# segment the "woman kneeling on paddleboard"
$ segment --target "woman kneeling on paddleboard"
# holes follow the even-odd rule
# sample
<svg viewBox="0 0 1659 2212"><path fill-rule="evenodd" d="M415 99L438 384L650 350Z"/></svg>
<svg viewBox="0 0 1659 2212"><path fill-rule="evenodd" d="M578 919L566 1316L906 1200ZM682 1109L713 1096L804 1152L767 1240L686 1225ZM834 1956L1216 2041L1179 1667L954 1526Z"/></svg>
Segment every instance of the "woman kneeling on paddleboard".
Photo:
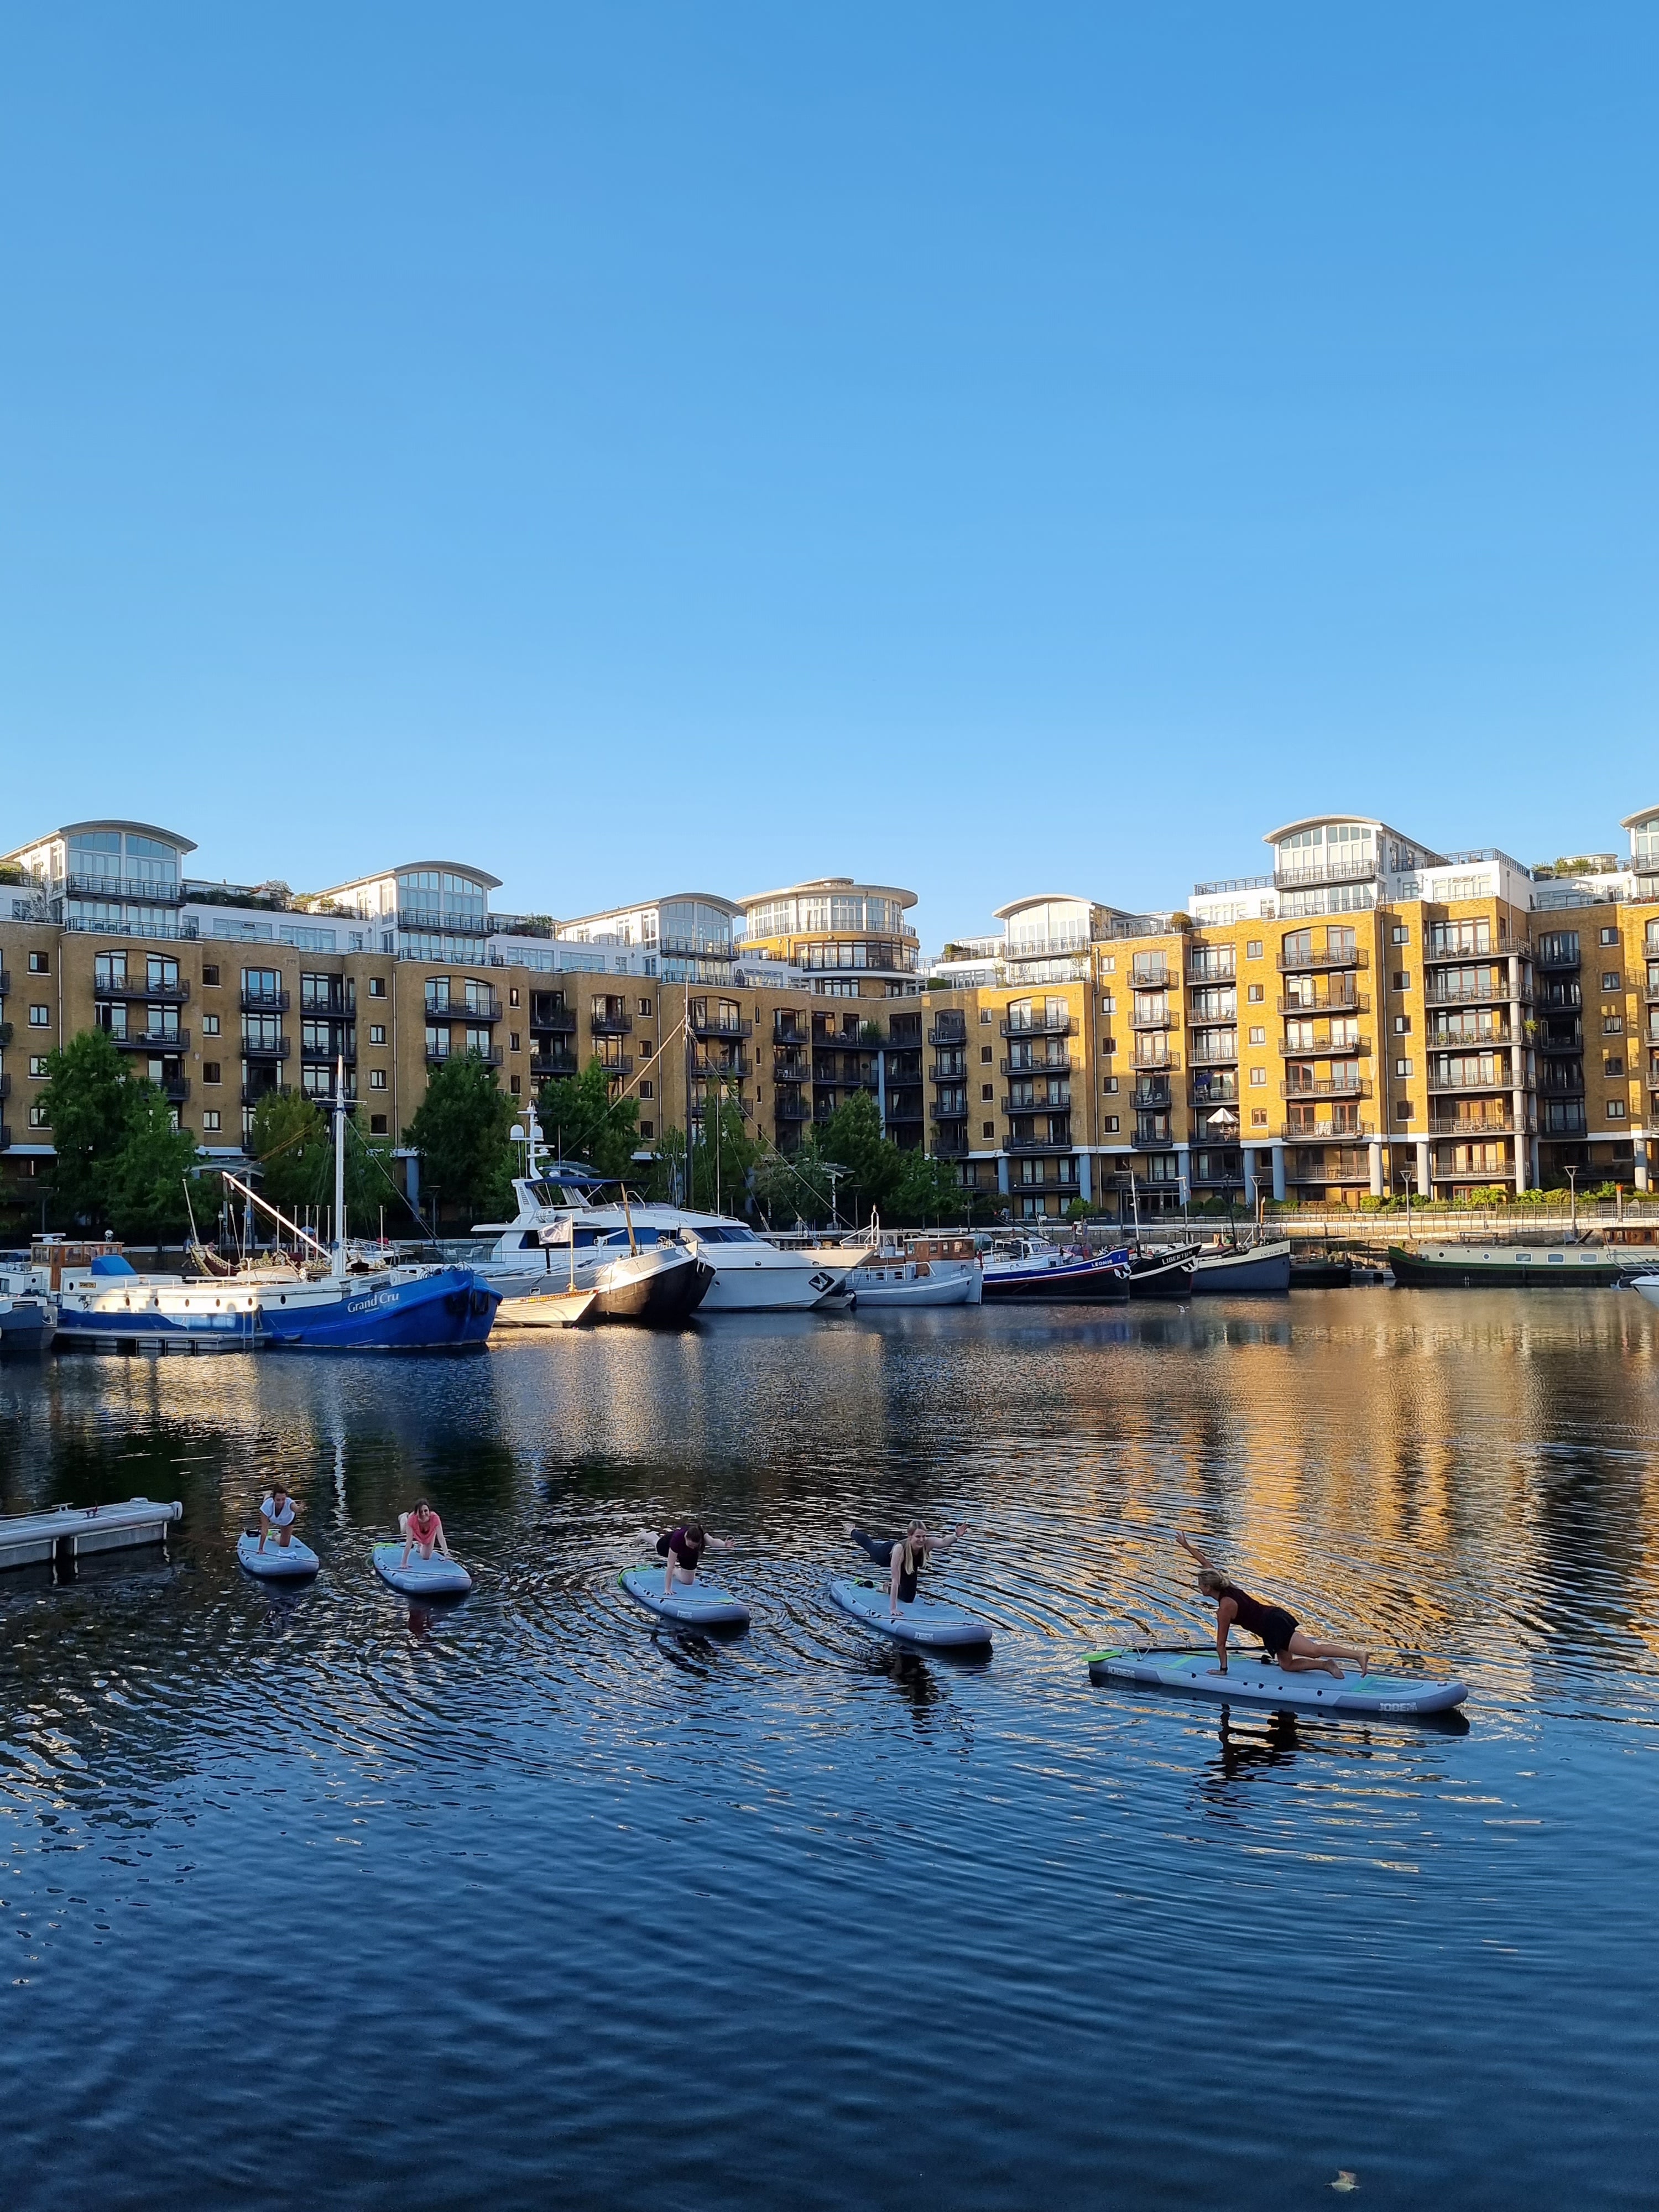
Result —
<svg viewBox="0 0 1659 2212"><path fill-rule="evenodd" d="M1264 1604L1231 1583L1183 1533L1176 1532L1176 1542L1199 1564L1198 1588L1216 1603L1216 1647L1220 1673L1228 1672L1228 1637L1232 1625L1259 1637L1277 1664L1286 1672L1324 1671L1339 1680L1344 1679L1340 1660L1358 1661L1361 1676L1369 1672L1369 1654L1355 1647L1311 1639L1300 1630L1293 1616L1280 1606Z"/></svg>
<svg viewBox="0 0 1659 2212"><path fill-rule="evenodd" d="M878 1538L860 1528L849 1525L847 1534L874 1563L890 1571L890 1618L896 1621L898 1604L915 1601L920 1570L932 1553L946 1548L965 1532L966 1522L959 1522L949 1536L932 1534L921 1521L913 1521L903 1539Z"/></svg>
<svg viewBox="0 0 1659 2212"><path fill-rule="evenodd" d="M666 1562L664 1571L664 1595L669 1595L677 1585L691 1586L695 1582L697 1571L705 1550L729 1550L734 1547L730 1541L712 1537L699 1522L691 1521L662 1534L657 1538L656 1549Z"/></svg>
<svg viewBox="0 0 1659 2212"><path fill-rule="evenodd" d="M441 1518L423 1498L404 1520L404 1545L398 1565L400 1571L408 1565L411 1549L417 1550L422 1560L431 1560L434 1548L447 1559L450 1558Z"/></svg>

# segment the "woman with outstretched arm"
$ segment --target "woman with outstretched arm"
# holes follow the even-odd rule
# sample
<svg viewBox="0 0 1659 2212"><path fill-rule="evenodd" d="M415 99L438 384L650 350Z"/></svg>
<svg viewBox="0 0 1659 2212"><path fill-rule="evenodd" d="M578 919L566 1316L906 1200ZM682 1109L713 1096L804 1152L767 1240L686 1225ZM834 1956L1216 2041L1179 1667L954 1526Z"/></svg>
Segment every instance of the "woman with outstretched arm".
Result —
<svg viewBox="0 0 1659 2212"><path fill-rule="evenodd" d="M1357 1662L1361 1676L1369 1672L1369 1653L1352 1646L1311 1638L1300 1629L1294 1617L1281 1606L1263 1603L1232 1583L1183 1532L1176 1532L1176 1541L1199 1565L1198 1587L1216 1606L1215 1643L1220 1673L1228 1671L1228 1639L1232 1626L1259 1637L1277 1664L1286 1672L1323 1671L1338 1680L1344 1680L1342 1661Z"/></svg>

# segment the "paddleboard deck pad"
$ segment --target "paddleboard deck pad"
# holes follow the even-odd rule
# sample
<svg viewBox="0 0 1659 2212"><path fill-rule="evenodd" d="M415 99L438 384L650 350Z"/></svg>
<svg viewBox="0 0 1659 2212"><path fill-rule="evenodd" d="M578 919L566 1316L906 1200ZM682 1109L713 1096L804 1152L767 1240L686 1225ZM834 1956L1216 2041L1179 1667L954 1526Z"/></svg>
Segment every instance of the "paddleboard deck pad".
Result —
<svg viewBox="0 0 1659 2212"><path fill-rule="evenodd" d="M458 1563L436 1553L428 1561L412 1550L406 1565L399 1566L404 1547L400 1541L381 1543L374 1547L373 1561L376 1573L393 1589L412 1597L459 1596L472 1588L471 1574Z"/></svg>
<svg viewBox="0 0 1659 2212"><path fill-rule="evenodd" d="M693 1585L678 1585L670 1597L664 1595L665 1568L653 1565L623 1570L617 1577L621 1587L632 1599L653 1614L680 1626L708 1629L734 1629L748 1626L750 1617L748 1607L721 1586L700 1576Z"/></svg>
<svg viewBox="0 0 1659 2212"><path fill-rule="evenodd" d="M1288 1673L1255 1656L1235 1656L1224 1674L1220 1672L1212 1650L1167 1655L1126 1649L1102 1650L1088 1656L1091 1680L1097 1686L1110 1682L1144 1685L1214 1700L1302 1711L1321 1711L1351 1716L1411 1717L1443 1712L1462 1704L1468 1693L1460 1679L1357 1674L1350 1668L1341 1681L1321 1672Z"/></svg>
<svg viewBox="0 0 1659 2212"><path fill-rule="evenodd" d="M271 1580L298 1580L317 1575L321 1565L318 1555L301 1540L293 1537L286 1547L281 1547L274 1538L268 1538L262 1553L258 1534L245 1533L238 1539L237 1552L240 1565L253 1577Z"/></svg>
<svg viewBox="0 0 1659 2212"><path fill-rule="evenodd" d="M839 1607L873 1632L895 1641L921 1648L988 1649L992 1644L992 1632L987 1622L956 1607L924 1596L898 1606L896 1620L893 1620L889 1584L860 1578L834 1577L829 1582L829 1595Z"/></svg>

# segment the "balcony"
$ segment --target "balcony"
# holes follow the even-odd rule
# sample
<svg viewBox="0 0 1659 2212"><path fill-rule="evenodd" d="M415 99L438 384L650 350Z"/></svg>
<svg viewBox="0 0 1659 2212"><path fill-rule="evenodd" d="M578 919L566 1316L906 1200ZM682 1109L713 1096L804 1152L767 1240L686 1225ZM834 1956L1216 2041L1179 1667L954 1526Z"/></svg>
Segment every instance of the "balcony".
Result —
<svg viewBox="0 0 1659 2212"><path fill-rule="evenodd" d="M162 882L71 873L52 889L71 896L85 896L105 900L177 906L183 903L186 894L182 881Z"/></svg>
<svg viewBox="0 0 1659 2212"><path fill-rule="evenodd" d="M776 1083L798 1084L811 1080L811 1060L805 1054L784 1052L775 1049L772 1077Z"/></svg>
<svg viewBox="0 0 1659 2212"><path fill-rule="evenodd" d="M1328 858L1322 861L1309 861L1286 866L1275 866L1273 881L1276 890L1297 889L1328 884L1347 884L1376 880L1378 872L1376 854L1369 851L1363 855Z"/></svg>
<svg viewBox="0 0 1659 2212"><path fill-rule="evenodd" d="M1076 1017L1062 1011L1038 1015L1035 1011L1030 1015L1018 1019L1006 1018L1000 1024L1000 1033L1005 1039L1029 1036L1068 1036L1077 1033L1079 1025Z"/></svg>
<svg viewBox="0 0 1659 2212"><path fill-rule="evenodd" d="M780 1011L774 1013L773 1040L775 1045L804 1044L809 1041L809 1031L795 1013Z"/></svg>
<svg viewBox="0 0 1659 2212"><path fill-rule="evenodd" d="M1514 1033L1506 1021L1488 1028L1446 1027L1431 1029L1425 1040L1425 1048L1431 1052L1486 1048L1511 1044L1516 1041Z"/></svg>
<svg viewBox="0 0 1659 2212"><path fill-rule="evenodd" d="M541 994L532 994L528 1026L532 1033L574 1035L577 1028L577 1016L574 1008L563 1006L538 1009L537 1000Z"/></svg>
<svg viewBox="0 0 1659 2212"><path fill-rule="evenodd" d="M1369 967L1370 957L1368 950L1358 946L1349 950L1309 950L1294 953L1281 941L1277 965L1281 973L1322 972L1331 970L1363 970Z"/></svg>
<svg viewBox="0 0 1659 2212"><path fill-rule="evenodd" d="M695 1053L690 1056L689 1071L692 1077L723 1077L736 1080L753 1075L753 1061L747 1056L737 1051L721 1056Z"/></svg>
<svg viewBox="0 0 1659 2212"><path fill-rule="evenodd" d="M1026 1115L1035 1113L1071 1112L1073 1104L1068 1088L1061 1096L1023 1099L1011 1093L1005 1095L1000 1103L1000 1110L1006 1115Z"/></svg>
<svg viewBox="0 0 1659 2212"><path fill-rule="evenodd" d="M288 1097L295 1095L289 1087L272 1083L268 1085L243 1085L240 1092L241 1103L246 1107L255 1107L267 1097Z"/></svg>
<svg viewBox="0 0 1659 2212"><path fill-rule="evenodd" d="M355 995L340 990L319 994L307 991L302 988L299 1011L306 1018L335 1022L355 1020L356 1012Z"/></svg>
<svg viewBox="0 0 1659 2212"><path fill-rule="evenodd" d="M169 1103L180 1104L189 1102L191 1087L190 1079L182 1074L170 1078L165 1077L153 1085Z"/></svg>
<svg viewBox="0 0 1659 2212"><path fill-rule="evenodd" d="M1455 1077L1448 1071L1437 1069L1431 1060L1426 1085L1431 1094L1452 1092L1508 1091L1516 1088L1516 1078L1507 1070L1471 1073L1466 1067Z"/></svg>
<svg viewBox="0 0 1659 2212"><path fill-rule="evenodd" d="M173 1030L129 1030L125 1034L114 1031L106 1032L114 1044L122 1050L138 1050L165 1054L178 1054L189 1048L191 1034L187 1027Z"/></svg>
<svg viewBox="0 0 1659 2212"><path fill-rule="evenodd" d="M1507 1108L1475 1119L1431 1115L1427 1126L1427 1135L1437 1138L1455 1137L1465 1139L1480 1139L1490 1136L1515 1133L1515 1118L1511 1109ZM1530 1133L1534 1127L1532 1116L1527 1115L1523 1133Z"/></svg>
<svg viewBox="0 0 1659 2212"><path fill-rule="evenodd" d="M240 1056L245 1060L285 1060L290 1054L290 1040L284 1035L267 1041L255 1041L244 1037L240 1043Z"/></svg>
<svg viewBox="0 0 1659 2212"><path fill-rule="evenodd" d="M775 1099L774 1110L774 1121L780 1123L794 1124L805 1123L811 1119L811 1110L807 1103L797 1093Z"/></svg>
<svg viewBox="0 0 1659 2212"><path fill-rule="evenodd" d="M1191 1033L1188 1042L1188 1065L1194 1069L1201 1066L1222 1066L1236 1064L1239 1058L1236 1030L1224 1031L1195 1030Z"/></svg>
<svg viewBox="0 0 1659 2212"><path fill-rule="evenodd" d="M1127 981L1130 990L1147 990L1170 988L1180 981L1180 969L1160 957L1133 966Z"/></svg>
<svg viewBox="0 0 1659 2212"><path fill-rule="evenodd" d="M959 1048L967 1044L967 1032L965 1017L940 1014L927 1032L927 1042L936 1048Z"/></svg>
<svg viewBox="0 0 1659 2212"><path fill-rule="evenodd" d="M1063 1049L1049 1051L1040 1058L1028 1054L1017 1058L1011 1054L1000 1063L1000 1072L1004 1076L1040 1075L1056 1071L1063 1073L1071 1069L1073 1063L1069 1052Z"/></svg>
<svg viewBox="0 0 1659 2212"><path fill-rule="evenodd" d="M1536 1087L1538 1097L1583 1097L1587 1082L1581 1065L1564 1062L1547 1065L1540 1072Z"/></svg>
<svg viewBox="0 0 1659 2212"><path fill-rule="evenodd" d="M1189 955L1186 970L1188 985L1198 986L1231 982L1236 981L1237 970L1234 957L1230 949L1220 960L1212 965L1199 954Z"/></svg>
<svg viewBox="0 0 1659 2212"><path fill-rule="evenodd" d="M1011 1154L1022 1154L1070 1152L1073 1148L1073 1139L1068 1129L1064 1135L1009 1134L1005 1139L1002 1148Z"/></svg>
<svg viewBox="0 0 1659 2212"><path fill-rule="evenodd" d="M100 980L94 978L94 997L100 1001L143 1001L158 1005L182 1005L189 1000L191 991L191 982L186 979L167 985L155 985L125 980ZM0 996L3 996L8 979L0 975Z"/></svg>
<svg viewBox="0 0 1659 2212"><path fill-rule="evenodd" d="M425 1060L428 1067L439 1066L452 1059L479 1058L488 1066L499 1067L503 1064L503 1052L498 1046L484 1049L475 1047L454 1047L451 1042L428 1040L425 1050ZM282 1053L286 1056L288 1047L284 1042Z"/></svg>
<svg viewBox="0 0 1659 2212"><path fill-rule="evenodd" d="M1481 1004L1495 1005L1517 999L1522 1002L1530 1002L1534 995L1532 986L1527 982L1514 989L1501 971L1491 970L1487 981L1467 983L1447 975L1430 975L1425 978L1424 1000L1427 1006Z"/></svg>
<svg viewBox="0 0 1659 2212"><path fill-rule="evenodd" d="M0 1153L10 1149L12 1140L12 1134L9 1126L0 1122Z"/></svg>
<svg viewBox="0 0 1659 2212"><path fill-rule="evenodd" d="M1167 1004L1158 1012L1133 1011L1129 1026L1135 1030L1151 1030L1179 1027L1179 1014L1176 1008Z"/></svg>
<svg viewBox="0 0 1659 2212"><path fill-rule="evenodd" d="M1324 1188L1340 1186L1370 1188L1370 1163L1340 1158L1335 1163L1317 1164L1297 1162L1292 1155L1291 1162L1287 1164L1286 1181L1293 1188Z"/></svg>
<svg viewBox="0 0 1659 2212"><path fill-rule="evenodd" d="M1371 1057L1371 1040L1367 1036L1357 1035L1351 1039L1328 1038L1308 1042L1295 1042L1281 1036L1278 1047L1280 1057L1311 1060L1353 1056L1366 1058Z"/></svg>
<svg viewBox="0 0 1659 2212"><path fill-rule="evenodd" d="M240 994L239 1001L240 1011L251 1013L268 1012L286 1013L290 1008L290 994L287 989L264 990L244 988Z"/></svg>
<svg viewBox="0 0 1659 2212"><path fill-rule="evenodd" d="M635 1063L633 1056L620 1054L611 1058L600 1058L600 1064L606 1076L612 1080L632 1074ZM496 1053L494 1064L499 1064L500 1054Z"/></svg>
<svg viewBox="0 0 1659 2212"><path fill-rule="evenodd" d="M1346 1073L1342 1077L1303 1083L1283 1081L1279 1087L1281 1099L1285 1101L1364 1098L1371 1096L1372 1087L1370 1080L1358 1077L1357 1069L1350 1080Z"/></svg>
<svg viewBox="0 0 1659 2212"><path fill-rule="evenodd" d="M1576 1024L1566 1029L1547 1032L1540 1026L1533 1041L1535 1050L1543 1054L1581 1054L1585 1047L1582 1025Z"/></svg>
<svg viewBox="0 0 1659 2212"><path fill-rule="evenodd" d="M573 1078L579 1073L579 1063L576 1055L571 1052L557 1051L538 1053L532 1051L529 1058L529 1071L532 1079L539 1080Z"/></svg>
<svg viewBox="0 0 1659 2212"><path fill-rule="evenodd" d="M750 1021L738 1018L723 1019L688 1015L687 1028L693 1036L704 1038L712 1037L745 1040L752 1036L752 1024Z"/></svg>
<svg viewBox="0 0 1659 2212"><path fill-rule="evenodd" d="M654 948L647 945L647 950L654 950L666 956L731 963L737 956L738 949L730 937L711 939L693 935L665 934L659 938Z"/></svg>
<svg viewBox="0 0 1659 2212"><path fill-rule="evenodd" d="M1277 1011L1282 1016L1312 1018L1336 1013L1368 1013L1370 1010L1370 995L1352 986L1345 989L1333 986L1323 995L1311 999L1291 995L1280 996L1277 1001Z"/></svg>
<svg viewBox="0 0 1659 2212"><path fill-rule="evenodd" d="M1142 1079L1135 1084L1131 1097L1132 1107L1138 1109L1166 1110L1172 1106L1172 1087L1168 1080L1153 1077Z"/></svg>
<svg viewBox="0 0 1659 2212"><path fill-rule="evenodd" d="M479 992L475 997L455 998L448 994L428 995L423 1006L427 1020L453 1020L477 1024L492 1024L500 1020L502 1014L501 1001L494 993Z"/></svg>
<svg viewBox="0 0 1659 2212"><path fill-rule="evenodd" d="M1528 956L1530 949L1524 939L1512 937L1504 930L1487 933L1487 942L1473 944L1437 939L1431 927L1425 936L1422 954L1425 965L1484 962L1496 958L1506 961L1512 955Z"/></svg>
<svg viewBox="0 0 1659 2212"><path fill-rule="evenodd" d="M936 1100L929 1108L929 1119L939 1122L965 1121L970 1116L970 1109L965 1102L959 1105L952 1105Z"/></svg>
<svg viewBox="0 0 1659 2212"><path fill-rule="evenodd" d="M838 1031L826 1025L821 1029L815 1025L811 1041L814 1051L841 1051L849 1053L870 1054L878 1049L882 1041L878 1034L872 1039L864 1038L859 1027Z"/></svg>
<svg viewBox="0 0 1659 2212"><path fill-rule="evenodd" d="M606 1012L597 1008L590 1015L589 1028L593 1036L629 1034L632 1029L632 1018L624 1011L618 1008Z"/></svg>
<svg viewBox="0 0 1659 2212"><path fill-rule="evenodd" d="M965 1053L957 1053L945 1056L935 1056L929 1071L930 1079L935 1082L964 1080L969 1075Z"/></svg>
<svg viewBox="0 0 1659 2212"><path fill-rule="evenodd" d="M1133 1147L1138 1150L1173 1150L1176 1141L1168 1127L1162 1128L1143 1120L1137 1120L1133 1138Z"/></svg>
<svg viewBox="0 0 1659 2212"><path fill-rule="evenodd" d="M1333 1143L1361 1142L1376 1133L1375 1123L1358 1118L1340 1117L1334 1119L1314 1119L1304 1123L1288 1121L1281 1126L1279 1135L1283 1140Z"/></svg>
<svg viewBox="0 0 1659 2212"><path fill-rule="evenodd" d="M1181 1062L1178 1052L1164 1048L1163 1035L1159 1033L1135 1040L1130 1064L1134 1068L1176 1073L1180 1072Z"/></svg>
<svg viewBox="0 0 1659 2212"><path fill-rule="evenodd" d="M1537 1133L1547 1139L1557 1139L1583 1138L1587 1134L1586 1116L1583 1104L1555 1106L1542 1121Z"/></svg>
<svg viewBox="0 0 1659 2212"><path fill-rule="evenodd" d="M356 1042L343 1042L339 1044L320 1045L313 1042L307 1042L302 1036L301 1049L302 1060L316 1063L325 1063L331 1066L340 1060L349 1066L355 1066L357 1059Z"/></svg>
<svg viewBox="0 0 1659 2212"><path fill-rule="evenodd" d="M1570 951L1560 946L1547 949L1541 944L1533 949L1534 965L1541 973L1559 973L1579 970L1582 965L1582 952L1577 946Z"/></svg>
<svg viewBox="0 0 1659 2212"><path fill-rule="evenodd" d="M495 918L474 912L452 912L439 908L412 906L399 908L394 920L399 932L446 937L488 937L498 925Z"/></svg>
<svg viewBox="0 0 1659 2212"><path fill-rule="evenodd" d="M965 1131L958 1133L948 1129L940 1131L931 1147L932 1155L936 1158L959 1159L968 1156L969 1148Z"/></svg>
<svg viewBox="0 0 1659 2212"><path fill-rule="evenodd" d="M1238 1103L1239 1095L1237 1081L1234 1078L1211 1077L1199 1088L1196 1081L1189 1094L1189 1103L1195 1112L1223 1106L1234 1107Z"/></svg>

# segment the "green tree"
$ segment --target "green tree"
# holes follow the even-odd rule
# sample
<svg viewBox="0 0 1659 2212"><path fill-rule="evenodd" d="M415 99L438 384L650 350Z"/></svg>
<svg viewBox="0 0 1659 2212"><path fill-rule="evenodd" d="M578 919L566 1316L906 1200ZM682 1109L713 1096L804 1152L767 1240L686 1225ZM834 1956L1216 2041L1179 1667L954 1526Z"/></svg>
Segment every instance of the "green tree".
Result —
<svg viewBox="0 0 1659 2212"><path fill-rule="evenodd" d="M750 1203L750 1180L762 1152L745 1121L737 1099L724 1096L717 1104L711 1099L705 1110L702 1137L692 1151L691 1205L696 1210L731 1214L746 1212Z"/></svg>
<svg viewBox="0 0 1659 2212"><path fill-rule="evenodd" d="M538 1104L538 1120L545 1139L563 1158L585 1163L603 1176L627 1174L638 1141L638 1103L632 1097L612 1097L609 1078L601 1061L594 1057L579 1076L548 1082L542 1089Z"/></svg>
<svg viewBox="0 0 1659 2212"><path fill-rule="evenodd" d="M901 1176L890 1202L896 1224L916 1225L958 1221L965 1215L965 1197L951 1162L927 1155L920 1148L900 1152Z"/></svg>
<svg viewBox="0 0 1659 2212"><path fill-rule="evenodd" d="M830 1222L833 1212L833 1184L813 1131L807 1132L796 1151L787 1156L773 1153L760 1160L754 1172L753 1195L766 1220L780 1229L800 1221L817 1227Z"/></svg>
<svg viewBox="0 0 1659 2212"><path fill-rule="evenodd" d="M848 1170L842 1189L842 1210L858 1222L866 1218L872 1209L886 1216L904 1175L904 1155L882 1137L878 1108L869 1092L860 1090L847 1098L830 1118L819 1136L822 1156Z"/></svg>
<svg viewBox="0 0 1659 2212"><path fill-rule="evenodd" d="M475 1218L504 1210L510 1200L514 1150L508 1135L514 1116L514 1102L499 1089L491 1069L478 1053L454 1055L439 1066L404 1135L404 1142L420 1153L424 1181L451 1211Z"/></svg>
<svg viewBox="0 0 1659 2212"><path fill-rule="evenodd" d="M51 1127L57 1157L54 1180L58 1212L68 1222L107 1226L109 1172L128 1133L135 1090L118 1048L104 1031L94 1030L79 1033L62 1049L47 1055L48 1083L40 1099Z"/></svg>
<svg viewBox="0 0 1659 2212"><path fill-rule="evenodd" d="M259 1189L269 1203L291 1216L306 1206L328 1202L332 1188L332 1150L327 1122L316 1103L303 1093L274 1090L264 1094L254 1110L246 1149L259 1168Z"/></svg>
<svg viewBox="0 0 1659 2212"><path fill-rule="evenodd" d="M155 1087L145 1082L129 1084L127 1124L124 1137L106 1170L105 1194L111 1224L123 1241L157 1243L185 1230L190 1216L185 1189L204 1193L198 1212L211 1218L218 1199L206 1194L205 1180L198 1173L195 1140L188 1132L176 1128L167 1103Z"/></svg>

